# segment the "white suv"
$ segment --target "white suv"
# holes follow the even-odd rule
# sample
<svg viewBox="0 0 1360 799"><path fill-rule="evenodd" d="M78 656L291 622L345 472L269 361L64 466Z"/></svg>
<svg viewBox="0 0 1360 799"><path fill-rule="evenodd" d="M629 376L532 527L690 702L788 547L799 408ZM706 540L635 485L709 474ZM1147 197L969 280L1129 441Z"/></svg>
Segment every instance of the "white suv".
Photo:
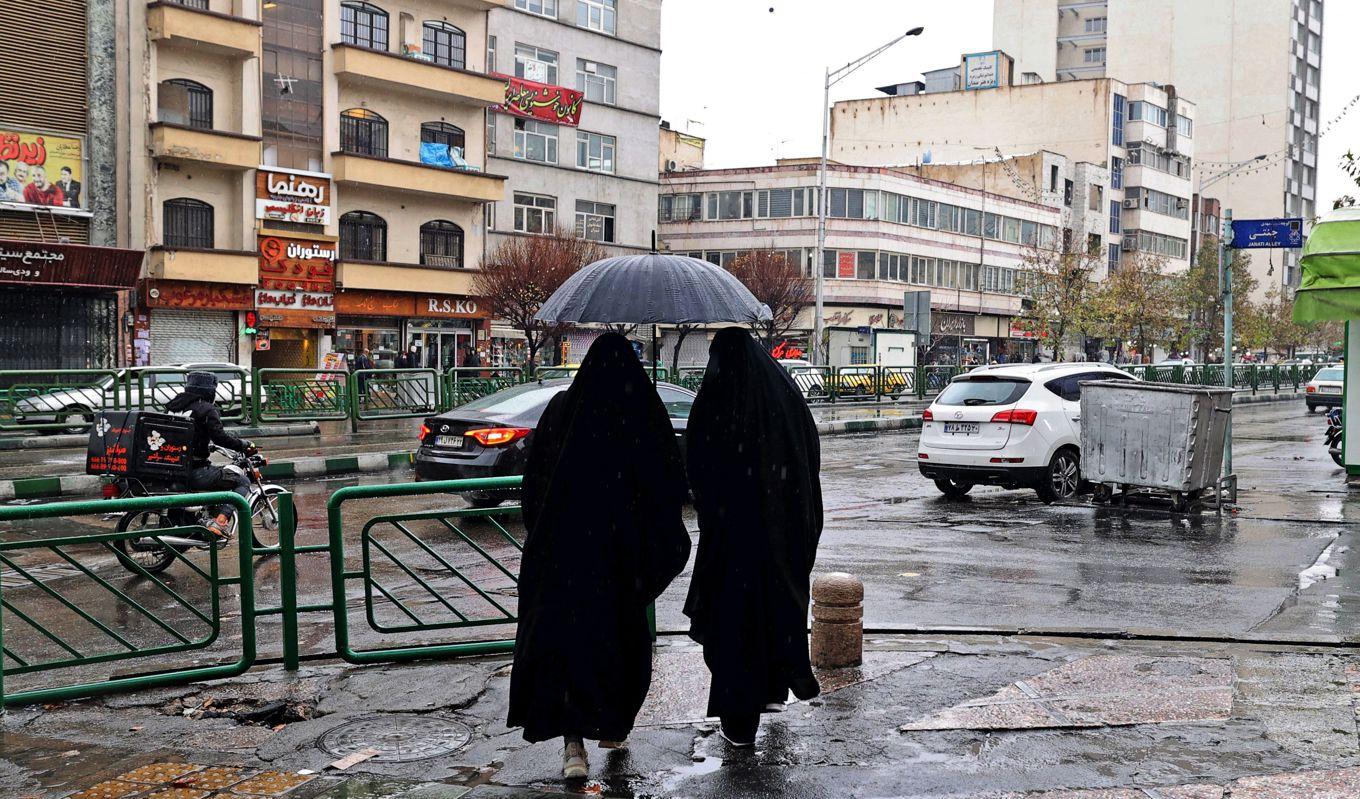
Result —
<svg viewBox="0 0 1360 799"><path fill-rule="evenodd" d="M1080 418L1080 385L1089 380L1136 379L1112 365L1100 363L1053 363L983 366L955 378L924 412L917 462L923 476L932 480L947 497L960 498L976 484L1033 488L1045 503L1073 496L1079 488Z"/></svg>

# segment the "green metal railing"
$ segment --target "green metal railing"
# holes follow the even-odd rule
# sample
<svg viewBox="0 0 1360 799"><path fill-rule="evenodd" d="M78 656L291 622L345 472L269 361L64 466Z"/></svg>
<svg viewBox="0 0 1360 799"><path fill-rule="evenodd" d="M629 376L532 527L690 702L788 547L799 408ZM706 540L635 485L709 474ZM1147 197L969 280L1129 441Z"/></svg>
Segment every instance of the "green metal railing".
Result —
<svg viewBox="0 0 1360 799"><path fill-rule="evenodd" d="M353 419L362 420L385 418L414 418L437 412L441 409L441 377L437 370L428 368L410 369L384 369L358 370L349 376L349 394L352 399L351 415Z"/></svg>
<svg viewBox="0 0 1360 799"><path fill-rule="evenodd" d="M476 399L525 382L524 370L517 368L456 367L448 369L442 374L442 409L446 410L463 405Z"/></svg>
<svg viewBox="0 0 1360 799"><path fill-rule="evenodd" d="M92 423L94 414L101 411L124 410L135 407L131 386L124 373L114 370L97 370L0 370L0 431L21 430L40 430L57 431L86 429Z"/></svg>
<svg viewBox="0 0 1360 799"><path fill-rule="evenodd" d="M165 366L165 368L140 369L127 375L131 383L131 402L137 409L164 412L167 404L183 391L189 370ZM211 371L217 376L216 399L223 421L247 422L253 417L252 406L250 401L252 377L250 370L238 367L233 369L215 368Z"/></svg>
<svg viewBox="0 0 1360 799"><path fill-rule="evenodd" d="M507 652L513 649L513 636L499 640L426 642L357 648L347 601L350 585L360 585L364 598L364 618L370 631L383 634L430 632L515 623L516 617L504 600L518 581L517 567L522 545L498 519L519 513L518 506L437 510L377 514L362 520L358 526L359 569L347 565L347 558L354 553L352 537L346 535L346 504L357 500L466 492L518 490L522 477L506 477L404 484L344 487L332 494L327 504L332 598L336 654L354 664ZM505 560L507 555L515 559L514 569Z"/></svg>
<svg viewBox="0 0 1360 799"><path fill-rule="evenodd" d="M239 675L251 667L256 658L255 591L252 563L254 537L249 507L243 497L229 491L175 496L69 502L0 508L0 522L63 518L230 503L236 507L239 519L235 570L238 576L224 576L217 549L208 549L206 567L177 551L175 577L153 575L117 551L114 541L149 536L145 530L0 541L0 569L12 584L7 589L0 580L0 707L53 701ZM223 597L226 586L239 586L240 647L235 661L211 665L170 666L155 659L212 647L223 633ZM6 679L26 675L50 673L124 661L147 661L146 671L94 680L82 674L65 683L7 693ZM56 589L43 580L52 564L61 567L68 578L81 580L81 590ZM157 538L197 529L179 527L158 530ZM292 519L291 495L283 495L282 502Z"/></svg>
<svg viewBox="0 0 1360 799"><path fill-rule="evenodd" d="M300 420L348 420L352 411L348 398L349 375L344 372L282 368L265 368L256 370L253 385L254 418L258 422Z"/></svg>

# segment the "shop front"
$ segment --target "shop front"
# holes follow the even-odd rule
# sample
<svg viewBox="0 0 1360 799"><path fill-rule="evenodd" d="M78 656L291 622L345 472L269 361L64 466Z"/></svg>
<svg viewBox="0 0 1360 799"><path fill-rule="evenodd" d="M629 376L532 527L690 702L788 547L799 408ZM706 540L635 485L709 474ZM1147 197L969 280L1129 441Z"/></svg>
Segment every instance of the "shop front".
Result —
<svg viewBox="0 0 1360 799"><path fill-rule="evenodd" d="M467 354L475 348L479 353L479 361L485 362L489 359L488 348L489 340L488 313L481 310L476 299L427 295L416 297L415 308L416 316L408 322L406 340L417 345L426 366L443 369L464 365Z"/></svg>
<svg viewBox="0 0 1360 799"><path fill-rule="evenodd" d="M341 289L336 296L337 326L334 339L334 348L352 356L367 348L379 369L395 366L396 354L415 345L420 366L441 369L463 365L468 351L476 347L482 366L493 365L488 314L476 299L465 297L357 289Z"/></svg>
<svg viewBox="0 0 1360 799"><path fill-rule="evenodd" d="M52 244L0 239L0 342L0 369L74 369L111 368L119 364L118 337L121 318L119 292L135 287L143 256L141 251L67 244Z"/></svg>
<svg viewBox="0 0 1360 799"><path fill-rule="evenodd" d="M134 317L133 364L158 366L198 362L249 364L248 354L240 352L238 312L254 309L254 289L250 285L166 280L147 280L140 285L138 309Z"/></svg>
<svg viewBox="0 0 1360 799"><path fill-rule="evenodd" d="M259 287L254 291L257 320L253 365L258 368L319 368L332 348L329 332L337 327L335 304L335 278L336 242L320 237L281 232L270 232L259 236Z"/></svg>

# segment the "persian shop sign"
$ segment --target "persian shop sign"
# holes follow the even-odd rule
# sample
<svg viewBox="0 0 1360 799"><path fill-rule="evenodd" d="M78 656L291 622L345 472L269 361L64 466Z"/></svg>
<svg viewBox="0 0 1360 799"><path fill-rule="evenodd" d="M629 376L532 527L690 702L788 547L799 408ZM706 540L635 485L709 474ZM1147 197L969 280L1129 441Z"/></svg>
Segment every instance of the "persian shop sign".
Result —
<svg viewBox="0 0 1360 799"><path fill-rule="evenodd" d="M261 287L267 289L305 291L330 294L334 291L335 275L336 244L332 242L307 239L297 239L278 236L259 236L259 277Z"/></svg>
<svg viewBox="0 0 1360 799"><path fill-rule="evenodd" d="M537 82L518 77L506 76L505 102L497 109L513 115L540 120L548 123L575 127L579 125L583 99L582 92L555 85Z"/></svg>
<svg viewBox="0 0 1360 799"><path fill-rule="evenodd" d="M327 174L261 167L256 172L256 218L262 220L319 225L328 225L331 219L332 181Z"/></svg>
<svg viewBox="0 0 1360 799"><path fill-rule="evenodd" d="M256 307L260 310L282 310L287 309L333 311L334 305L334 296L330 294L292 291L273 291L257 288L255 296Z"/></svg>
<svg viewBox="0 0 1360 799"><path fill-rule="evenodd" d="M0 128L0 205L23 208L44 207L69 211L83 211L85 207L83 145L83 139L11 130Z"/></svg>

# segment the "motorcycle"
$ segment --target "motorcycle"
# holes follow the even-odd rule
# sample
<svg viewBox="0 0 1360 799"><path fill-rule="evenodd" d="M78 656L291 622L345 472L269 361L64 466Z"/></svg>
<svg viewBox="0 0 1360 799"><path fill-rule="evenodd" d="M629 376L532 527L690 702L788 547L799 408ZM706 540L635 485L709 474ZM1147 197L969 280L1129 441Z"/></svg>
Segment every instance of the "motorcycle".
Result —
<svg viewBox="0 0 1360 799"><path fill-rule="evenodd" d="M130 511L121 516L116 527L118 532L147 531L146 537L119 538L114 544L122 565L131 572L157 574L169 567L180 553L211 548L222 549L234 540L239 526L238 513L234 505L228 512L228 536L216 536L206 528L216 514L205 505L146 510ZM250 485L247 501L251 511L253 545L257 547L277 546L280 520L276 497L286 491L282 486L263 482L261 470L268 462L262 455L240 453L213 445L212 451L228 456L230 463L223 468L245 476ZM177 495L191 492L186 483L148 484L145 480L133 478L122 478L105 485L105 496L112 498L121 498ZM185 527L202 529L193 532L179 531L174 536L152 532Z"/></svg>
<svg viewBox="0 0 1360 799"><path fill-rule="evenodd" d="M1329 453L1338 467L1345 467L1342 451L1342 408L1333 406L1328 412L1326 418L1328 427L1326 431L1325 438Z"/></svg>

